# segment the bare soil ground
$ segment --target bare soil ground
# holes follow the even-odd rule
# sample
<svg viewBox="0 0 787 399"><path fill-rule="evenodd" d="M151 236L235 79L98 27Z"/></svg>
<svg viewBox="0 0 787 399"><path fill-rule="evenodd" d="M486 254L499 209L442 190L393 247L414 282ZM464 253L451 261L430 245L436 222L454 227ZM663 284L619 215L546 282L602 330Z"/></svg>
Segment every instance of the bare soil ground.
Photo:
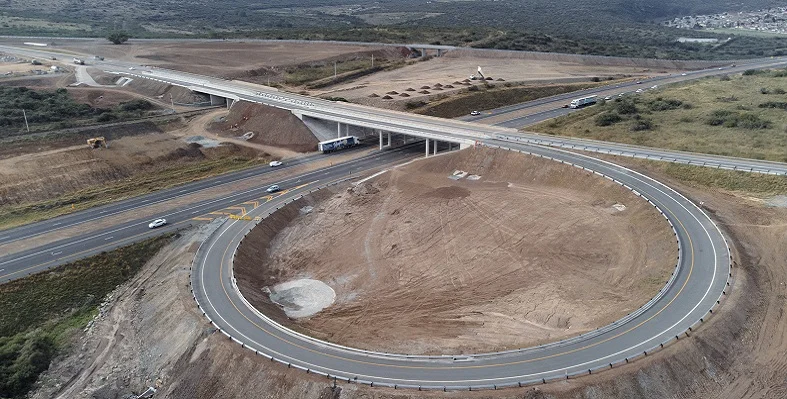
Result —
<svg viewBox="0 0 787 399"><path fill-rule="evenodd" d="M112 108L123 102L128 102L137 99L143 96L115 89L89 88L81 87L79 88L68 88L69 93L76 102L87 104L96 108ZM164 104L156 102L155 105L160 107Z"/></svg>
<svg viewBox="0 0 787 399"><path fill-rule="evenodd" d="M189 42L169 42L127 43L121 46L116 46L100 40L95 42L66 43L63 47L69 50L93 54L99 54L109 58L195 73L227 77L247 76L248 72L262 68L272 68L325 59L349 53L368 51L375 48L365 46L319 43L276 43L221 41Z"/></svg>
<svg viewBox="0 0 787 399"><path fill-rule="evenodd" d="M332 342L368 349L412 354L478 352L524 347L570 336L601 327L633 311L653 297L669 278L677 251L672 230L655 209L626 190L597 177L557 163L496 150L470 149L392 170L378 178L321 201L314 200L314 211L299 217L296 203L292 222L285 217L267 221L259 233L248 236L237 255L236 276L240 287L253 303L291 326ZM261 294L263 288L298 278L320 279L336 290L336 303L311 318L294 321L284 320L279 309ZM482 176L480 180L452 180L447 177L457 169ZM270 229L282 231L271 238Z"/></svg>
<svg viewBox="0 0 787 399"><path fill-rule="evenodd" d="M523 82L547 84L555 82L588 81L593 77L656 74L634 66L610 66L588 65L575 62L563 62L543 60L482 58L475 56L453 56L449 52L446 56L413 63L398 69L374 74L352 82L332 87L328 90L313 93L323 95L340 96L352 101L379 107L396 107L395 103L416 100L424 100L438 96L444 96L467 86L455 83L462 82L475 72L480 65L485 74L494 80L489 83L502 84L496 79L502 79L507 82ZM394 91L398 93L390 95L393 99L387 100L381 99L388 93ZM400 93L406 93L409 97L401 98ZM380 97L371 98L372 93ZM446 84L455 88L445 88Z"/></svg>
<svg viewBox="0 0 787 399"><path fill-rule="evenodd" d="M214 131L223 137L239 138L248 133L252 132L252 138L247 140L241 139L247 142L286 149L297 152L307 152L316 151L319 140L313 134L298 118L289 111L273 107L245 102L240 102L235 104L226 116L220 117L222 121L211 124L210 130Z"/></svg>
<svg viewBox="0 0 787 399"><path fill-rule="evenodd" d="M780 399L787 396L787 318L783 317L784 300L787 295L787 263L782 249L787 245L787 209L764 206L763 201L752 201L744 194L688 186L663 176L657 176L697 202L702 201L733 240L735 265L732 295L726 299L718 314L688 339L684 339L659 353L621 368L594 376L532 388L514 389L495 392L435 392L397 391L339 383L335 390L330 382L266 361L215 333L196 310L187 285L188 267L200 238L187 236L172 245L146 267L134 281L120 288L84 340L76 343L74 352L54 364L36 398L56 397L55 391L71 393L71 397L118 397L130 391L138 393L161 378L157 397L182 399L203 398L241 398L256 397L294 399L303 398L380 399L440 398L557 399L636 398L656 399L669 398L700 399L713 398ZM639 164L631 164L636 169L649 169Z"/></svg>

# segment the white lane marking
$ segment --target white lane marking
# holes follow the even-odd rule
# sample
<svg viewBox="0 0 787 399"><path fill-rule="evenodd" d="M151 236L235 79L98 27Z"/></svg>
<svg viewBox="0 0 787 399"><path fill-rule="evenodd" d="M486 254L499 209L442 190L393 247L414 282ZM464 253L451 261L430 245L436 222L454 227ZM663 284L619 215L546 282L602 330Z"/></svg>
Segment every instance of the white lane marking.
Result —
<svg viewBox="0 0 787 399"><path fill-rule="evenodd" d="M57 226L61 224L62 224L62 222L58 222L56 223L55 223L51 226Z"/></svg>
<svg viewBox="0 0 787 399"><path fill-rule="evenodd" d="M256 191L260 191L266 188L263 186L236 193L225 197L216 199L171 213L163 216L170 217L185 212L207 206L214 203L224 201L236 197L252 193ZM129 228L141 225L147 225L147 222L140 223L131 225L88 237L68 243L63 244L51 249L58 249L90 240L101 236L105 234L115 233ZM331 166L306 173L297 177L303 179L308 176L317 176L319 172L332 170L346 167L349 162ZM2 265L34 256L43 253L43 251L33 253L0 263ZM361 158L357 161L365 161L370 160ZM288 182L296 178L295 177L284 181ZM131 210L127 210L116 212L119 213ZM20 238L21 240L30 236Z"/></svg>
<svg viewBox="0 0 787 399"><path fill-rule="evenodd" d="M601 358L568 367L526 375L502 377L497 378L456 381L423 381L370 376L357 374L357 376L369 377L389 381L420 382L436 383L479 382L492 381L536 376L560 371L564 371L586 365L621 354L656 339L660 335L681 323L704 301L715 281L718 261L718 257L714 255L714 271L712 279L705 293L698 303L682 318L670 327L653 337L628 348ZM580 155L580 157L595 161L601 161L614 169L619 168L643 177L646 181L635 176L631 177L660 192L666 196L689 213L705 231L715 254L716 248L710 233L702 222L679 201L651 183L652 182L657 184L687 201L703 214L717 229L721 233L716 224L698 207L684 196L668 186L655 179L616 164L602 160ZM217 316L223 320L227 326L259 347L279 355L283 358L291 359L301 364L305 364L316 369L329 370L341 374L347 371L334 370L324 367L314 365L278 352L258 343L236 329L223 318L213 305L208 296L205 297ZM217 238L211 245L206 254L211 252L212 248L218 240L236 222L232 222ZM204 266L201 271L202 280L204 283Z"/></svg>
<svg viewBox="0 0 787 399"><path fill-rule="evenodd" d="M110 236L106 238L103 240L107 241L112 239L113 237L114 236Z"/></svg>
<svg viewBox="0 0 787 399"><path fill-rule="evenodd" d="M195 211L191 212L192 215L195 214L199 213L199 211Z"/></svg>
<svg viewBox="0 0 787 399"><path fill-rule="evenodd" d="M53 257L54 256L58 256L56 255L62 254L62 251L58 251L56 252L52 252Z"/></svg>
<svg viewBox="0 0 787 399"><path fill-rule="evenodd" d="M5 237L0 237L0 240L4 240L9 238L12 236L3 236Z"/></svg>

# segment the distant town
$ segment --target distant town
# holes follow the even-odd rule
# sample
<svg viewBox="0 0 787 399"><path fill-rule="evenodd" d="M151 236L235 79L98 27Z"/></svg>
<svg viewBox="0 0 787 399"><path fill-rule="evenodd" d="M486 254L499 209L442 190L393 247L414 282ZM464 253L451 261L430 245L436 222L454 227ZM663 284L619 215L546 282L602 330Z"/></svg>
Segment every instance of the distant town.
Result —
<svg viewBox="0 0 787 399"><path fill-rule="evenodd" d="M782 34L787 34L787 7L779 7L770 9L747 12L736 12L730 13L726 12L718 14L680 17L665 22L664 25L672 27L687 29L704 29L708 30L721 29L734 29L754 31Z"/></svg>

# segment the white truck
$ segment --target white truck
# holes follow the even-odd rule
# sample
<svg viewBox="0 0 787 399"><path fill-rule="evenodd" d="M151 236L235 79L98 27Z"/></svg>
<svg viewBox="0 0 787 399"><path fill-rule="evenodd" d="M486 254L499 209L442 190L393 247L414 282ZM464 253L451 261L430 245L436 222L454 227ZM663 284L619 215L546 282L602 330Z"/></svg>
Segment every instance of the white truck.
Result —
<svg viewBox="0 0 787 399"><path fill-rule="evenodd" d="M595 104L597 101L597 95L592 95L594 96L590 96L572 100L570 104L569 103L569 107L575 109L580 108L584 106Z"/></svg>
<svg viewBox="0 0 787 399"><path fill-rule="evenodd" d="M345 136L340 138L324 141L319 143L318 146L319 151L326 153L340 150L358 145L360 142L359 138L355 136Z"/></svg>
<svg viewBox="0 0 787 399"><path fill-rule="evenodd" d="M73 63L79 65L85 65L85 61L78 58L73 58Z"/></svg>

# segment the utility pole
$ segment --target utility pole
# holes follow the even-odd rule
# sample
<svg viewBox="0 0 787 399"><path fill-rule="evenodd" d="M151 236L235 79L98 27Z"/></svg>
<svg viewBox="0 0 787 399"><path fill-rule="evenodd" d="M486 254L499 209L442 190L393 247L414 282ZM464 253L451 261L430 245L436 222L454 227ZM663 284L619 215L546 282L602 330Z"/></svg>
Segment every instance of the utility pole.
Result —
<svg viewBox="0 0 787 399"><path fill-rule="evenodd" d="M26 113L24 109L22 109L25 122L27 132L29 133L30 131L27 119L26 117Z"/></svg>

